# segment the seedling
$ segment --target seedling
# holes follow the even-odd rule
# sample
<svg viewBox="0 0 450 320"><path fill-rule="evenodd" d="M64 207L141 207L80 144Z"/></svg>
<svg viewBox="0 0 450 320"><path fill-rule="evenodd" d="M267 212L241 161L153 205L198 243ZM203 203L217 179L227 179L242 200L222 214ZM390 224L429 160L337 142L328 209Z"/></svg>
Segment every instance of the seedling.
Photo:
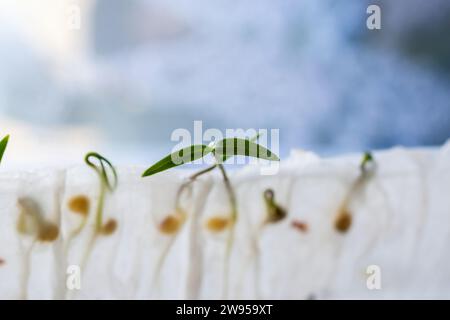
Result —
<svg viewBox="0 0 450 320"><path fill-rule="evenodd" d="M267 215L265 223L274 223L278 222L282 220L286 217L287 213L286 210L276 203L275 198L275 194L273 190L272 189L269 189L265 190L263 195L265 202L267 210Z"/></svg>
<svg viewBox="0 0 450 320"><path fill-rule="evenodd" d="M258 296L260 292L259 286L260 282L260 255L261 249L259 244L258 239L263 231L264 227L270 224L275 224L283 220L287 217L287 211L281 206L276 202L274 190L270 189L266 189L263 193L263 199L265 204L266 214L262 223L258 226L254 232L252 239L254 249L250 261L255 261L255 291ZM243 282L243 278L241 282Z"/></svg>
<svg viewBox="0 0 450 320"><path fill-rule="evenodd" d="M106 195L114 192L118 184L118 178L116 170L109 160L97 153L93 152L88 152L84 159L87 165L93 169L97 174L99 178L99 195L96 212L95 221L95 227L90 240L88 244L84 255L81 261L81 267L84 268L86 262L89 257L95 242L98 236L102 236L111 235L117 228L117 221L114 219L108 219L106 223L103 222L103 214ZM72 232L69 241L80 232L86 223L90 207L90 203L87 197L83 195L78 195L70 200L68 204L69 208L75 213L81 215L83 220L79 227ZM93 163L91 159L95 159L97 163Z"/></svg>
<svg viewBox="0 0 450 320"><path fill-rule="evenodd" d="M53 223L46 220L44 215L39 204L33 199L29 197L25 197L18 199L18 205L20 209L19 217L17 227L18 232L24 235L31 236L33 239L33 241L50 242L55 240L58 236L59 232L59 228Z"/></svg>
<svg viewBox="0 0 450 320"><path fill-rule="evenodd" d="M350 189L341 205L337 215L335 219L334 226L337 231L341 233L347 232L350 227L352 223L352 215L348 207L351 200L355 192L357 192L367 181L374 173L376 169L376 164L372 155L370 152L365 152L363 155L359 168L360 168L360 175L356 179Z"/></svg>
<svg viewBox="0 0 450 320"><path fill-rule="evenodd" d="M234 225L238 217L236 197L235 193L224 167L223 163L233 156L244 156L258 158L273 161L279 161L278 156L268 149L254 142L259 137L257 136L251 139L227 138L208 145L192 145L168 155L153 165L142 174L143 178L202 158L209 154L213 155L215 162L212 166L202 170L189 177L187 181L181 185L177 193L175 207L176 212L183 212L182 217L178 221L176 228L170 228L176 235L185 219L184 211L181 208L180 201L182 192L194 182L198 177L211 171L217 168L221 173L224 183L230 204L231 210L229 217L212 217L206 224L207 228L213 232L220 232L227 228L229 229L228 237L225 256L226 258L224 295L227 296L227 287L226 289L229 260L233 241ZM160 230L163 228L165 219L160 226ZM165 258L166 252L162 254Z"/></svg>
<svg viewBox="0 0 450 320"><path fill-rule="evenodd" d="M1 162L1 161L5 152L9 139L9 135L5 136L0 142L0 164Z"/></svg>
<svg viewBox="0 0 450 320"><path fill-rule="evenodd" d="M109 219L104 225L103 222L103 214L105 198L108 191L110 193L114 192L117 187L118 179L116 171L111 162L99 154L94 152L90 152L85 156L85 160L86 164L95 170L99 177L100 181L100 188L99 197L96 214L96 218L95 229L97 234L101 234L108 235L114 232L117 226L117 222L113 219ZM99 165L94 164L90 159L92 158L98 159ZM112 175L112 180L110 179L109 175ZM109 168L109 172L108 172L107 168Z"/></svg>
<svg viewBox="0 0 450 320"><path fill-rule="evenodd" d="M58 226L54 223L46 219L38 202L30 197L22 197L18 199L17 204L19 208L19 215L16 227L19 234L24 237L28 237L31 241L31 243L24 253L22 264L21 294L20 295L22 299L27 299L27 286L30 273L31 257L31 253L36 242L45 243L53 242L58 238L59 232Z"/></svg>
<svg viewBox="0 0 450 320"><path fill-rule="evenodd" d="M142 176L147 177L155 174L202 158L211 153L214 157L216 163L209 167L196 173L188 178L186 182L181 185L177 193L176 202L176 209L180 209L180 200L182 192L188 187L200 176L218 168L222 174L232 208L232 220L235 221L237 217L236 202L234 193L224 167L223 163L231 157L238 155L253 157L274 161L279 161L279 158L269 150L260 145L253 142L258 136L251 139L229 138L221 140L215 144L205 145L192 145L168 155L145 171Z"/></svg>

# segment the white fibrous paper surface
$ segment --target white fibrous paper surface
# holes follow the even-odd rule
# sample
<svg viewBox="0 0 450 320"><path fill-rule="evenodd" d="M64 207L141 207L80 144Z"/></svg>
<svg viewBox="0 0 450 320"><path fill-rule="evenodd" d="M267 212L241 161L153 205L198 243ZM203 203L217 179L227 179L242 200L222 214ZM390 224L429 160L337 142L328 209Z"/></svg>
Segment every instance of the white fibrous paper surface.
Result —
<svg viewBox="0 0 450 320"><path fill-rule="evenodd" d="M450 143L439 148L421 149L396 148L373 152L375 169L362 183L356 184L361 175L360 163L361 155L356 154L330 158L322 158L310 152L293 151L288 158L281 160L278 171L271 175L262 175L259 166L249 166L239 169L227 168L236 201L236 219L233 224L230 219L232 208L226 187L219 170L214 170L200 177L188 187L177 202L177 192L190 174L182 170L167 171L145 178L140 177L145 167L117 167L118 185L114 191L106 193L102 214L103 223L114 221L114 226L108 234L100 234L96 228L100 191L99 177L90 167L81 165L65 169L8 172L0 172L0 299L352 299L450 298L450 255L447 244L450 240ZM268 206L264 197L265 190L272 190L274 202L286 214L280 220L268 222ZM88 205L86 213L75 212L69 204L75 197L83 197ZM336 220L343 211L351 218L346 230L337 230ZM221 229L213 230L209 226L213 219L229 222ZM32 224L48 227L45 235ZM172 217L180 225L170 230ZM28 206L39 213L30 213ZM170 232L162 230L164 223Z"/></svg>

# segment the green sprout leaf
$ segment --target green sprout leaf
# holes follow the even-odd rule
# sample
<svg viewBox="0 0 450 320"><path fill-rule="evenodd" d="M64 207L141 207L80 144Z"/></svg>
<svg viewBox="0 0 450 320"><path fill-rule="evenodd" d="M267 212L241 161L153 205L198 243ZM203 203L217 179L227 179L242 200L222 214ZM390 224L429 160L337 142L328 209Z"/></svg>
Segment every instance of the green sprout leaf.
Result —
<svg viewBox="0 0 450 320"><path fill-rule="evenodd" d="M178 166L194 161L203 157L212 152L213 150L210 146L204 145L191 145L191 146L184 148L173 153L165 157L153 165L149 168L143 173L142 177L147 177L174 167Z"/></svg>
<svg viewBox="0 0 450 320"><path fill-rule="evenodd" d="M109 160L99 154L95 152L90 152L86 154L85 159L86 164L94 169L99 175L102 181L108 189L111 192L116 188L118 183L118 179L116 171L114 167ZM113 179L112 183L109 176L108 171L112 172ZM89 159L94 158L98 160L98 164L94 163ZM109 170L106 170L108 166Z"/></svg>
<svg viewBox="0 0 450 320"><path fill-rule="evenodd" d="M278 156L268 149L254 142L249 139L235 138L227 138L222 140L217 143L214 149L214 153L216 158L220 163L226 161L229 157L236 156L245 156L268 160L271 161L279 161Z"/></svg>
<svg viewBox="0 0 450 320"><path fill-rule="evenodd" d="M7 135L7 136L3 138L0 142L0 163L2 159L8 143L9 139L9 135Z"/></svg>
<svg viewBox="0 0 450 320"><path fill-rule="evenodd" d="M261 135L261 133L257 133L256 135L251 138L250 137L250 141L254 142L258 140ZM223 162L225 162L230 158L234 156L232 155L227 155L229 156L224 156L223 158Z"/></svg>
<svg viewBox="0 0 450 320"><path fill-rule="evenodd" d="M369 152L365 152L363 155L360 165L361 172L364 174L368 174L369 172L373 171L374 162L374 158L372 154Z"/></svg>

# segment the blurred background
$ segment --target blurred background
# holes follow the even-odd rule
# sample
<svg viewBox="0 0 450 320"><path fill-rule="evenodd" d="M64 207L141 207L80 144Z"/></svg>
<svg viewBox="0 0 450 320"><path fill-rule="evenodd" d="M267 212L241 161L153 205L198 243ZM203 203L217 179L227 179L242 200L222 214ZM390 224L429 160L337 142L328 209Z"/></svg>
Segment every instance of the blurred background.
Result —
<svg viewBox="0 0 450 320"><path fill-rule="evenodd" d="M450 1L446 0L350 0L344 1L322 0L217 0L213 1L163 0L0 0L0 135L11 133L11 143L5 158L6 166L69 164L81 162L84 153L92 149L102 152L117 163L149 164L168 153L175 144L169 138L175 128L193 129L193 120L203 120L203 128L280 128L280 155L287 156L292 148L309 149L324 155L396 146L438 146L450 138ZM366 8L370 3L381 6L381 30L368 30ZM79 28L74 27L73 15L79 8Z"/></svg>

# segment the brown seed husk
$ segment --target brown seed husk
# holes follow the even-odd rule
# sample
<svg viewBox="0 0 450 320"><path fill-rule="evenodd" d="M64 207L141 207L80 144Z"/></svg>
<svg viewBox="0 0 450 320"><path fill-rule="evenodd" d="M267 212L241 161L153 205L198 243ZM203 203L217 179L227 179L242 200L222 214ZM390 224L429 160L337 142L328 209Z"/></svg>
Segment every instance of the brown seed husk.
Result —
<svg viewBox="0 0 450 320"><path fill-rule="evenodd" d="M180 209L178 209L172 214L163 219L159 226L159 230L163 233L168 234L173 234L178 232L183 224L186 218L186 216L185 212Z"/></svg>
<svg viewBox="0 0 450 320"><path fill-rule="evenodd" d="M209 219L206 223L206 227L209 231L214 232L220 232L229 227L231 223L231 218L227 217L216 216Z"/></svg>
<svg viewBox="0 0 450 320"><path fill-rule="evenodd" d="M102 235L110 235L115 232L115 231L117 228L117 221L114 219L109 219L102 227L100 232L101 232Z"/></svg>
<svg viewBox="0 0 450 320"><path fill-rule="evenodd" d="M345 210L341 212L340 212L336 218L335 223L335 229L339 232L343 233L347 232L350 227L352 222L352 218L350 213L346 210Z"/></svg>
<svg viewBox="0 0 450 320"><path fill-rule="evenodd" d="M57 239L57 238L59 234L59 229L55 224L51 223L44 223L40 228L38 238L39 241L47 242L51 242Z"/></svg>
<svg viewBox="0 0 450 320"><path fill-rule="evenodd" d="M89 198L83 195L78 195L71 198L68 203L68 206L70 210L83 216L87 216L89 212L90 207L90 203Z"/></svg>
<svg viewBox="0 0 450 320"><path fill-rule="evenodd" d="M180 229L182 221L176 216L174 215L169 215L161 222L159 228L162 233L168 234L172 234L176 233Z"/></svg>

